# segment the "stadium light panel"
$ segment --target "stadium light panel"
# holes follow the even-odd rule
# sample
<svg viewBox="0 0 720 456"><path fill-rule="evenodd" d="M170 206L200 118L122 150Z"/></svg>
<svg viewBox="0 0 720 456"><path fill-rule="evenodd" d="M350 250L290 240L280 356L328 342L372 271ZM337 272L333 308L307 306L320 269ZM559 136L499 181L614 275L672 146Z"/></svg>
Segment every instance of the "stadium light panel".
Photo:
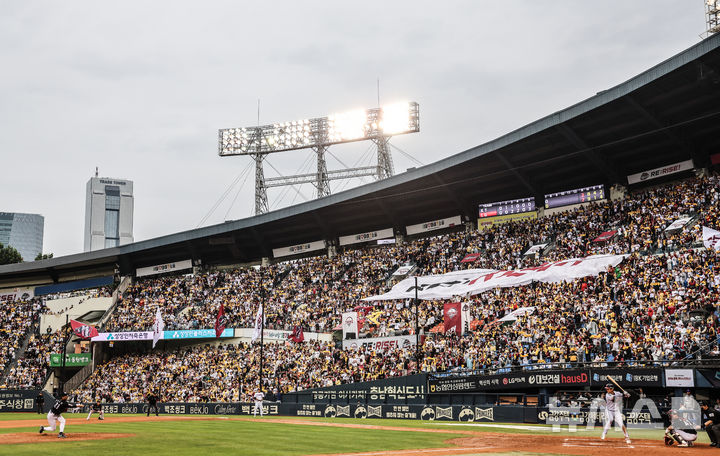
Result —
<svg viewBox="0 0 720 456"><path fill-rule="evenodd" d="M306 119L254 127L220 129L218 148L220 156L262 154L315 147L378 138L384 136L419 132L419 105L415 102L396 103L379 108L352 111L318 118Z"/></svg>

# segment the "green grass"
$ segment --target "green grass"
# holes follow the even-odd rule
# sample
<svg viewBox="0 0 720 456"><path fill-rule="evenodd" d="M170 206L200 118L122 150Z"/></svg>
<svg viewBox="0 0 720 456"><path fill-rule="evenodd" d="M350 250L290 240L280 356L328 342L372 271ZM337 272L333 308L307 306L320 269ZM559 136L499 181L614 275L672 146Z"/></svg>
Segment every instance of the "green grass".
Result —
<svg viewBox="0 0 720 456"><path fill-rule="evenodd" d="M69 454L136 455L146 454L180 456L241 455L256 455L260 456L346 453L409 449L438 448L447 447L446 440L462 436L450 433L430 433L285 424L272 422L289 417L265 417L262 422L247 421L235 416L225 419L186 421L145 421L125 423L112 422L114 417L134 415L107 415L103 423L93 417L91 421L80 424L68 423L65 430L70 437L69 441L56 441L53 433L46 443L0 445L0 454L28 455L65 453ZM461 431L549 435L553 432L492 427L448 425L453 422L434 422L411 420L292 418L308 421L387 426L402 428L428 428L446 431ZM136 435L128 438L93 441L72 441L72 434L77 432L128 433ZM631 437L635 439L662 439L662 430L630 429ZM0 413L0 421L45 419L44 415L20 413ZM6 433L37 432L36 424L15 428L0 428L0 441ZM583 430L574 435L584 437L599 437L602 428L597 427L592 431ZM609 438L622 438L621 432L610 431ZM66 418L84 418L85 414L65 414ZM702 431L699 442L707 442L707 435ZM569 436L565 428L562 433ZM504 453L517 455L526 453Z"/></svg>

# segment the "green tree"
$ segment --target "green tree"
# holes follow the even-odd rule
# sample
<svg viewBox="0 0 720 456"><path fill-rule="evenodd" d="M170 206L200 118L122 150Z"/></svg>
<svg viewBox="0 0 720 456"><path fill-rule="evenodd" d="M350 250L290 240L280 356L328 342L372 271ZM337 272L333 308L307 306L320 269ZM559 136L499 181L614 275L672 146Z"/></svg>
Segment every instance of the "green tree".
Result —
<svg viewBox="0 0 720 456"><path fill-rule="evenodd" d="M13 247L11 246L4 247L2 243L0 243L0 265L19 263L23 262L23 259L19 252Z"/></svg>
<svg viewBox="0 0 720 456"><path fill-rule="evenodd" d="M53 253L45 254L40 253L36 256L35 261L50 259L53 258Z"/></svg>

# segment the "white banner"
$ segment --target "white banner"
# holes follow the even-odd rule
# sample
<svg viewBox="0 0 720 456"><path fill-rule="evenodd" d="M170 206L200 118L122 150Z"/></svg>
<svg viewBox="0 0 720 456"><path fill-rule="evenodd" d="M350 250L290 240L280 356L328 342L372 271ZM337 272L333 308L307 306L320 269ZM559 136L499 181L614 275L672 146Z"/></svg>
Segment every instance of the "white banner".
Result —
<svg viewBox="0 0 720 456"><path fill-rule="evenodd" d="M358 312L344 312L342 315L342 321L343 339L345 339L347 334L350 333L356 338L359 336L358 319Z"/></svg>
<svg viewBox="0 0 720 456"><path fill-rule="evenodd" d="M524 256L527 256L534 255L543 251L548 244L544 243L545 244L539 244L531 246L524 254Z"/></svg>
<svg viewBox="0 0 720 456"><path fill-rule="evenodd" d="M175 262L169 263L147 267L139 268L136 269L136 277L140 277L153 275L160 274L168 272L184 270L192 268L192 260L182 260Z"/></svg>
<svg viewBox="0 0 720 456"><path fill-rule="evenodd" d="M404 265L399 267L398 268L398 269L393 272L391 276L403 276L408 274L415 266L413 265Z"/></svg>
<svg viewBox="0 0 720 456"><path fill-rule="evenodd" d="M491 289L527 285L533 282L562 282L588 276L595 276L609 267L614 267L623 261L626 255L599 255L585 258L577 258L545 264L537 267L517 270L498 271L494 270L471 270L461 271L440 275L433 275L418 278L418 297L423 300L444 299L449 299L455 296L466 296L475 295ZM386 294L365 298L366 301L393 300L415 298L414 276L400 281Z"/></svg>
<svg viewBox="0 0 720 456"><path fill-rule="evenodd" d="M326 248L326 244L324 240L316 241L285 247L278 248L273 250L273 257L277 258L278 257L289 256L301 254L307 252L321 250Z"/></svg>
<svg viewBox="0 0 720 456"><path fill-rule="evenodd" d="M32 299L34 296L34 288L9 288L7 289L0 289L0 302L26 301Z"/></svg>
<svg viewBox="0 0 720 456"><path fill-rule="evenodd" d="M265 319L262 302L258 308L255 319L253 337L252 335L251 344L255 342L256 340L260 339L264 339L264 317Z"/></svg>
<svg viewBox="0 0 720 456"><path fill-rule="evenodd" d="M671 223L665 230L666 231L670 231L677 230L681 228L687 224L691 219L691 217L683 217L679 218Z"/></svg>
<svg viewBox="0 0 720 456"><path fill-rule="evenodd" d="M164 329L165 325L159 308L158 307L153 325L153 342L152 347L154 348L159 340L163 337L164 333Z"/></svg>
<svg viewBox="0 0 720 456"><path fill-rule="evenodd" d="M375 231L346 236L339 236L339 246L348 245L394 237L393 229L389 228Z"/></svg>
<svg viewBox="0 0 720 456"><path fill-rule="evenodd" d="M459 225L461 224L461 216L460 215L451 217L427 222L419 224L414 225L406 226L406 231L407 235L412 235L435 230L447 228Z"/></svg>
<svg viewBox="0 0 720 456"><path fill-rule="evenodd" d="M665 369L665 387L694 387L694 373L693 369Z"/></svg>
<svg viewBox="0 0 720 456"><path fill-rule="evenodd" d="M471 308L470 304L466 302L461 303L461 323L463 334L470 332L470 324L472 320L471 315L471 311L470 313Z"/></svg>
<svg viewBox="0 0 720 456"><path fill-rule="evenodd" d="M378 352L384 352L390 350L401 348L408 348L416 346L416 335L410 336L401 336L387 337L373 338L353 339L343 340L343 350L369 349Z"/></svg>
<svg viewBox="0 0 720 456"><path fill-rule="evenodd" d="M720 252L720 231L715 230L708 227L703 226L703 231L702 235L703 239L703 243L706 248L715 250Z"/></svg>
<svg viewBox="0 0 720 456"><path fill-rule="evenodd" d="M96 336L90 340L94 342L115 341L128 341L149 340L153 339L153 331L135 331L133 332L122 332L100 333Z"/></svg>
<svg viewBox="0 0 720 456"><path fill-rule="evenodd" d="M693 169L694 165L692 160L687 160L651 170L649 170L627 176L628 184L633 184L669 175L676 173Z"/></svg>
<svg viewBox="0 0 720 456"><path fill-rule="evenodd" d="M498 320L501 322L515 321L520 317L525 315L529 315L533 314L536 308L533 305L528 307L522 307L515 310L501 318Z"/></svg>

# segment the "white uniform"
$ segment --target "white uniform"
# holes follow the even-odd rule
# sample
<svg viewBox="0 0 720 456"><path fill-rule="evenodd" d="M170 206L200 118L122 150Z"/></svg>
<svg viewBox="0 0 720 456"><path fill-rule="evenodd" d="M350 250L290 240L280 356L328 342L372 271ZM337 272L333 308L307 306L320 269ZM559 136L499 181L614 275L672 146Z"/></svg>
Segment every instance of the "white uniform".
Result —
<svg viewBox="0 0 720 456"><path fill-rule="evenodd" d="M624 426L622 411L624 393L616 392L608 392L604 395L605 403L605 421L602 436L603 440L614 421L619 426ZM625 431L625 439L629 438L626 429Z"/></svg>
<svg viewBox="0 0 720 456"><path fill-rule="evenodd" d="M255 403L253 411L253 416L257 416L256 415L258 411L259 410L261 418L263 415L263 400L265 396L265 394L261 391L257 391L254 395Z"/></svg>

